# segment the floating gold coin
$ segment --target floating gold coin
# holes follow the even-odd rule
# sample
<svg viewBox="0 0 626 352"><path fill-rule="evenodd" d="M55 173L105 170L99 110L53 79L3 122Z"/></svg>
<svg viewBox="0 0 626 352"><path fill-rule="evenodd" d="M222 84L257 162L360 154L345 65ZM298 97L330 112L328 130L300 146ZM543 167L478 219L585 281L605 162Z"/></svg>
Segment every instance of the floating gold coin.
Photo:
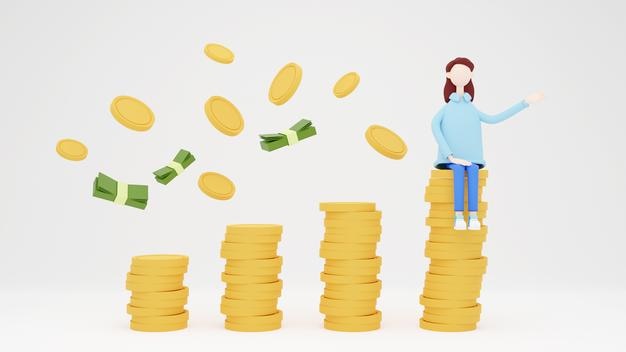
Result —
<svg viewBox="0 0 626 352"><path fill-rule="evenodd" d="M302 77L302 70L300 66L295 63L289 63L280 70L273 80L270 87L268 95L270 101L276 105L281 105L287 102L294 94L298 88Z"/></svg>
<svg viewBox="0 0 626 352"><path fill-rule="evenodd" d="M112 102L110 108L112 114L119 123L130 129L137 131L146 131L150 129L154 123L154 115L151 109L146 104L135 98L128 96L117 96Z"/></svg>
<svg viewBox="0 0 626 352"><path fill-rule="evenodd" d="M206 56L219 63L228 64L232 63L234 59L234 55L232 51L226 47L220 44L214 43L210 43L212 44L207 44L204 48L204 52Z"/></svg>
<svg viewBox="0 0 626 352"><path fill-rule="evenodd" d="M227 200L233 197L236 189L234 183L229 179L225 176L218 173L212 172L207 172L202 174L201 174L198 180L198 185L202 192L211 197L218 200Z"/></svg>
<svg viewBox="0 0 626 352"><path fill-rule="evenodd" d="M213 126L222 133L229 136L236 136L244 129L244 120L240 112L235 105L225 98L220 96L212 96L205 102L205 114Z"/></svg>
<svg viewBox="0 0 626 352"><path fill-rule="evenodd" d="M333 90L333 94L338 98L343 98L347 96L353 92L359 84L360 80L360 76L355 72L349 72L343 76L338 80L334 86Z"/></svg>
<svg viewBox="0 0 626 352"><path fill-rule="evenodd" d="M372 125L365 131L365 137L370 146L383 155L389 158L398 160L403 158L406 154L408 149L402 138L392 131L382 126L376 125Z"/></svg>
<svg viewBox="0 0 626 352"><path fill-rule="evenodd" d="M80 161L86 158L88 154L88 149L84 144L79 141L72 139L63 139L59 140L56 146L56 151L59 155L65 159L73 161Z"/></svg>

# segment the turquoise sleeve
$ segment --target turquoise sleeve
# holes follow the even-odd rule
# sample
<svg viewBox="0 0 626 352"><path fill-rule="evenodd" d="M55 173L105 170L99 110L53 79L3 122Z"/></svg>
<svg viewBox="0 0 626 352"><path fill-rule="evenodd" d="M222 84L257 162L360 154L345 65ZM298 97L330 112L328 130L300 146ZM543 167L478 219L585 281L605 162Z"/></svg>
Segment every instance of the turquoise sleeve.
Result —
<svg viewBox="0 0 626 352"><path fill-rule="evenodd" d="M503 121L513 116L529 106L524 99L522 101L514 105L508 109L498 114L494 115L489 115L477 110L481 121L485 123L492 124L498 123Z"/></svg>
<svg viewBox="0 0 626 352"><path fill-rule="evenodd" d="M452 154L452 152L442 132L441 127L441 123L443 118L445 107L445 105L434 117L432 121L432 130L433 134L441 152L446 158Z"/></svg>

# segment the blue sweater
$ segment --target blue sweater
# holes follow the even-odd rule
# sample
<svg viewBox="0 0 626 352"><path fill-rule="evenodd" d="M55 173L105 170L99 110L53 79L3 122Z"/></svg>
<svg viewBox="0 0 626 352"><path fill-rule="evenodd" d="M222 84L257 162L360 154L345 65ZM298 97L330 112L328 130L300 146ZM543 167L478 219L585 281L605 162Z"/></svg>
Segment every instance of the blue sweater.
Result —
<svg viewBox="0 0 626 352"><path fill-rule="evenodd" d="M434 163L435 168L449 163L448 156L464 159L478 165L482 168L486 163L483 157L481 122L493 124L506 120L527 107L527 103L523 100L497 115L488 115L480 111L472 104L470 95L466 92L462 98L455 92L450 95L450 101L440 109L433 119L432 124L432 130L439 148L437 159Z"/></svg>

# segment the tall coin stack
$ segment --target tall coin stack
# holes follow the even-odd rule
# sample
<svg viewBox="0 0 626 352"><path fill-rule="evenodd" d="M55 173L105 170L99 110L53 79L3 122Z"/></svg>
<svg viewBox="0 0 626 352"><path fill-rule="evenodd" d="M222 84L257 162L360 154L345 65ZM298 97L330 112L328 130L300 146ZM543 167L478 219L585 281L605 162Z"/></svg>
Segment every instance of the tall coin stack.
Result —
<svg viewBox="0 0 626 352"><path fill-rule="evenodd" d="M455 332L474 330L480 318L481 306L477 301L482 286L482 275L486 272L487 258L482 255L482 245L486 238L487 226L483 225L480 230L454 230L454 221L455 217L454 202L453 174L451 170L433 170L425 195L425 200L431 203L430 211L426 223L430 228L429 240L426 242L425 255L431 259L429 269L426 275L423 293L420 297L420 303L425 307L420 323L421 328L434 331ZM484 169L479 171L479 198L478 217L481 224L486 215L487 203L482 201L482 191L489 173ZM465 218L467 221L467 175L465 181Z"/></svg>
<svg viewBox="0 0 626 352"><path fill-rule="evenodd" d="M225 269L222 275L222 281L226 283L225 293L221 300L221 312L226 315L225 328L229 330L245 332L255 332L275 330L281 327L283 314L277 307L278 299L281 295L283 282L278 278L282 265L282 257L277 255L277 247L282 235L282 226L270 224L240 224L236 225L227 225L225 239L222 243L221 252L221 257L226 259Z"/></svg>
<svg viewBox="0 0 626 352"><path fill-rule="evenodd" d="M132 292L130 302L127 306L127 313L131 315L130 329L139 331L156 332L180 330L187 327L188 319L188 311L184 309L188 298L188 288L183 286L184 275L187 271L188 263L188 257L183 255L142 255L133 257L130 270L126 280L126 288Z"/></svg>
<svg viewBox="0 0 626 352"><path fill-rule="evenodd" d="M320 256L325 259L324 270L321 274L321 279L325 284L324 294L321 298L320 305L320 312L325 314L324 327L330 330L350 332L369 331L379 329L381 321L381 312L377 310L376 305L381 289L381 282L376 275L380 272L381 262L381 257L377 256L376 249L382 232L381 221L381 212L376 210L376 203L358 203L343 202L339 203L320 203L320 210L326 211L324 239L321 243Z"/></svg>

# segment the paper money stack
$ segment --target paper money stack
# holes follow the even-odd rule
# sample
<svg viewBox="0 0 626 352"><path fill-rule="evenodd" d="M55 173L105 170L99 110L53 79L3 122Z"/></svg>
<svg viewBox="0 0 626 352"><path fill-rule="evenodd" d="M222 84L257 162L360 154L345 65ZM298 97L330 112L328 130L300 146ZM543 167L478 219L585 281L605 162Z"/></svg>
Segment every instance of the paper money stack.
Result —
<svg viewBox="0 0 626 352"><path fill-rule="evenodd" d="M131 267L126 280L126 288L133 292L127 307L127 313L131 315L130 328L134 330L152 332L180 330L186 328L189 315L185 307L188 297L188 288L183 285L184 275L187 271L188 263L188 257L183 255L144 255L133 257Z"/></svg>
<svg viewBox="0 0 626 352"><path fill-rule="evenodd" d="M278 299L281 295L283 282L278 278L282 265L282 257L277 255L277 247L282 235L282 226L270 224L240 224L236 225L227 225L225 239L222 243L221 252L221 257L226 259L225 269L222 275L222 281L226 283L225 293L221 300L221 312L226 315L225 328L229 330L245 332L254 332L275 330L281 328L283 314L277 307Z"/></svg>
<svg viewBox="0 0 626 352"><path fill-rule="evenodd" d="M321 243L320 256L325 259L324 270L321 274L321 279L325 284L324 294L320 301L320 312L325 314L324 327L330 330L352 332L376 330L380 328L381 318L381 312L377 310L376 305L381 289L381 282L377 276L380 271L381 263L381 257L377 256L376 251L382 230L381 223L381 212L376 210L376 203L343 203L321 203L319 209L326 212L324 223L325 227L324 239Z"/></svg>
<svg viewBox="0 0 626 352"><path fill-rule="evenodd" d="M474 330L480 318L481 306L477 301L482 286L482 275L486 272L487 258L482 255L482 246L487 234L487 226L483 225L479 231L465 230L454 230L454 204L453 175L451 170L433 170L425 195L425 200L431 203L430 211L426 223L430 228L429 238L426 242L425 255L431 260L429 270L426 274L423 293L420 297L420 303L425 307L420 323L421 328L436 331L457 332ZM486 183L488 173L485 169L479 171L479 200L478 217L482 225L487 209L487 203L482 201L482 191ZM465 182L465 210L467 207L467 176ZM467 221L467 209L464 214Z"/></svg>

